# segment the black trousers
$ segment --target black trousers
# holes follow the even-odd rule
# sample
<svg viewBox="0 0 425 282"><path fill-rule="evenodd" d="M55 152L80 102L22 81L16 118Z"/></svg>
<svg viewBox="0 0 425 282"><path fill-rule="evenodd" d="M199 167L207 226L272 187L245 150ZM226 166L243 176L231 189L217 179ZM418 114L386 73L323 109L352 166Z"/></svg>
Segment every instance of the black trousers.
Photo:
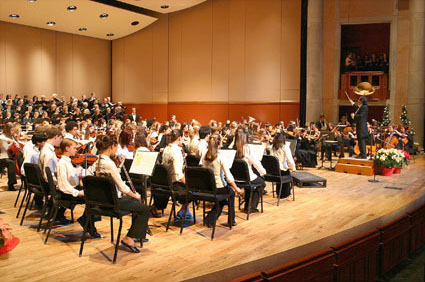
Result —
<svg viewBox="0 0 425 282"><path fill-rule="evenodd" d="M217 194L229 194L229 200L220 201L218 206L215 204L212 209L208 214L206 217L206 222L210 223L211 225L213 222L213 217L216 210L217 210L216 217L217 220L220 216L222 212L224 205L228 204L228 208L230 216L230 221L232 224L235 220L235 205L234 207L235 199L235 193L231 187L229 186L225 186L227 187L219 188L217 190Z"/></svg>
<svg viewBox="0 0 425 282"><path fill-rule="evenodd" d="M6 159L0 159L0 167L3 168L7 168L8 174L8 185L11 186L17 183L15 161L12 160L8 158L4 158Z"/></svg>
<svg viewBox="0 0 425 282"><path fill-rule="evenodd" d="M285 198L289 196L290 194L290 183L283 183L282 186L282 190L280 198ZM281 174L282 176L286 175L290 175L290 171L289 169L285 171L281 170ZM278 196L281 188L280 185L277 184L276 187L276 192Z"/></svg>
<svg viewBox="0 0 425 282"><path fill-rule="evenodd" d="M159 210L163 210L167 207L169 200L170 196L168 195L160 195L156 194L158 195L153 195L154 199L153 205ZM180 204L184 204L185 202L184 191L185 187L183 183L179 182L174 182L173 185L173 189L175 193L177 200Z"/></svg>
<svg viewBox="0 0 425 282"><path fill-rule="evenodd" d="M146 238L146 232L148 225L148 220L150 211L149 207L132 197L126 196L122 196L124 197L118 199L118 204L120 209L124 211L132 211L132 223L130 228L127 234L128 237L135 238Z"/></svg>
<svg viewBox="0 0 425 282"><path fill-rule="evenodd" d="M266 184L263 178L259 177L256 178L256 179L250 182L253 187L258 187L254 190L253 195L253 196L250 209L256 209L258 205L260 197L260 193L262 193L264 188L266 187ZM250 191L248 190L246 190L244 194L245 202L244 210L247 210L250 197Z"/></svg>
<svg viewBox="0 0 425 282"><path fill-rule="evenodd" d="M366 142L367 138L359 138L358 143L359 144L360 156L366 156Z"/></svg>

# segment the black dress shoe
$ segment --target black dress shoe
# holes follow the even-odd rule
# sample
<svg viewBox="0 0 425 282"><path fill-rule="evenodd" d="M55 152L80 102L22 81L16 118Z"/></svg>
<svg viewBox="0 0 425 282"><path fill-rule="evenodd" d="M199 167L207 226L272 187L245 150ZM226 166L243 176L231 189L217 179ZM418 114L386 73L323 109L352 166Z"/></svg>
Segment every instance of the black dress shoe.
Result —
<svg viewBox="0 0 425 282"><path fill-rule="evenodd" d="M149 242L149 239L148 238L144 238L143 237L142 242L145 243ZM133 239L136 243L140 242L140 239L138 238L134 239Z"/></svg>
<svg viewBox="0 0 425 282"><path fill-rule="evenodd" d="M101 237L101 236L95 229L94 231L90 231L88 232L91 238L96 239L102 238Z"/></svg>
<svg viewBox="0 0 425 282"><path fill-rule="evenodd" d="M131 246L127 244L122 240L121 239L121 244L125 246L129 249L130 252L135 253L140 253L140 250L135 246Z"/></svg>
<svg viewBox="0 0 425 282"><path fill-rule="evenodd" d="M8 187L8 191L17 191L17 189L15 189L13 185L9 185Z"/></svg>

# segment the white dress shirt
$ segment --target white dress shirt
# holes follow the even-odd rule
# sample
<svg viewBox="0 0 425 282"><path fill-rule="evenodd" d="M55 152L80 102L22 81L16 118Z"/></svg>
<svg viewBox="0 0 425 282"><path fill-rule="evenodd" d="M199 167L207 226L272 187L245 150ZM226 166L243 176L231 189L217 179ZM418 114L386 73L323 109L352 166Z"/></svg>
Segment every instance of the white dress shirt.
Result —
<svg viewBox="0 0 425 282"><path fill-rule="evenodd" d="M225 185L222 178L223 172L227 183L231 183L234 182L234 178L230 171L230 170L222 160L220 155L218 155L216 159L213 161L208 161L204 159L202 161L202 166L205 167L211 168L214 173L217 188L221 188L225 187Z"/></svg>
<svg viewBox="0 0 425 282"><path fill-rule="evenodd" d="M201 139L198 144L197 150L196 152L196 156L201 160L200 164L202 164L202 160L206 153L207 153L208 149L208 144L206 140L205 139Z"/></svg>
<svg viewBox="0 0 425 282"><path fill-rule="evenodd" d="M258 176L253 172L252 167L253 165L256 169L260 174L262 176L266 174L266 171L262 165L260 161L259 161L251 154L250 149L248 144L245 144L243 148L244 156L243 160L248 164L249 173L250 177L250 181L251 181L255 180Z"/></svg>
<svg viewBox="0 0 425 282"><path fill-rule="evenodd" d="M54 146L50 143L46 142L42 149L40 153L39 161L40 169L41 167L43 177L46 182L48 181L45 172L45 167L49 167L52 173L52 176L56 184L57 181L54 173L56 170L58 159L56 155Z"/></svg>
<svg viewBox="0 0 425 282"><path fill-rule="evenodd" d="M162 157L162 163L163 165L167 165L170 169L171 174L172 182L176 182L183 178L184 177L183 168L184 161L181 147L175 144L170 144L164 149Z"/></svg>
<svg viewBox="0 0 425 282"><path fill-rule="evenodd" d="M195 135L191 140L189 144L189 154L192 155L196 155L196 153L198 149L199 139L199 135Z"/></svg>
<svg viewBox="0 0 425 282"><path fill-rule="evenodd" d="M118 143L117 151L116 155L120 157L123 156L126 158L124 159L133 159L133 152L129 151L128 147L124 147L124 148L119 144Z"/></svg>
<svg viewBox="0 0 425 282"><path fill-rule="evenodd" d="M7 137L3 134L1 134L0 137L0 159L4 159L8 158L8 154L7 151L9 147L13 141L13 140Z"/></svg>
<svg viewBox="0 0 425 282"><path fill-rule="evenodd" d="M122 194L127 194L131 191L130 189L122 179L120 174L120 170L116 165L108 156L101 154L100 156L99 154L99 159L91 166L89 170L92 175L95 170L97 174L109 174L112 178L114 180L115 184L117 190L118 198L122 198Z"/></svg>
<svg viewBox="0 0 425 282"><path fill-rule="evenodd" d="M57 175L58 189L65 194L69 194L74 197L78 197L79 192L80 191L74 188L79 185L80 181L78 177L82 175L82 169L79 165L76 169L72 164L71 160L68 156L62 155L62 156L57 165L56 172Z"/></svg>
<svg viewBox="0 0 425 282"><path fill-rule="evenodd" d="M24 151L23 155L24 159L21 169L21 173L24 177L25 176L24 165L26 163L38 164L39 162L40 151L39 150L31 141L28 141L24 147Z"/></svg>
<svg viewBox="0 0 425 282"><path fill-rule="evenodd" d="M275 150L272 146L271 151L271 155L276 157L279 159L280 169L284 171L286 171L289 169L293 171L297 170L296 169L295 163L293 158L292 155L289 145L284 144L284 145L277 150Z"/></svg>

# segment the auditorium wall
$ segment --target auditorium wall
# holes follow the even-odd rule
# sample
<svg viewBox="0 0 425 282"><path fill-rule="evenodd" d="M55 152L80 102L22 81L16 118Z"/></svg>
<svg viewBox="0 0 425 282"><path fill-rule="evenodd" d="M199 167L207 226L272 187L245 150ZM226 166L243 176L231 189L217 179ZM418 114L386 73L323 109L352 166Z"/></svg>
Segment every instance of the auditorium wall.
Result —
<svg viewBox="0 0 425 282"><path fill-rule="evenodd" d="M67 98L71 96L81 97L82 94L89 94L94 91L97 97L106 97L111 95L111 45L110 41L97 39L15 24L0 22L0 93L13 95L17 94L30 96L43 94L50 98L51 93L56 93Z"/></svg>
<svg viewBox="0 0 425 282"><path fill-rule="evenodd" d="M214 0L210 0L189 9L163 16L152 25L132 35L112 41L112 92L114 101L121 101L129 107L135 106L142 117L156 117L160 120L168 119L172 114L176 114L179 120L189 120L193 117L204 123L213 118L220 121L230 120L238 120L242 117L253 116L259 120L275 122L279 120L289 121L298 117L299 113L300 59L300 41L301 1L297 0Z"/></svg>
<svg viewBox="0 0 425 282"><path fill-rule="evenodd" d="M324 2L323 49L323 111L329 120L337 120L339 105L345 106L349 105L348 101L339 101L338 97L340 62L340 52L341 24L350 24L390 23L391 27L390 36L390 52L389 56L390 62L390 79L389 83L390 95L390 99L386 101L374 102L369 103L372 105L381 106L389 104L393 122L399 122L399 117L401 113L401 106L407 103L408 83L409 33L409 0L397 0L397 5L395 5L394 0L323 0Z"/></svg>

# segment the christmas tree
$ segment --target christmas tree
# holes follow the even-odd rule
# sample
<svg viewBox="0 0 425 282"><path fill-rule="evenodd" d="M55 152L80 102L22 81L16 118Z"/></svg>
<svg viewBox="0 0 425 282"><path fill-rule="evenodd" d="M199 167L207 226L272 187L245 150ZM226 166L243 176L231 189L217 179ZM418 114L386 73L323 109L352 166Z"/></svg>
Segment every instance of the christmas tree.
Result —
<svg viewBox="0 0 425 282"><path fill-rule="evenodd" d="M409 126L411 123L412 122L408 119L407 114L407 107L404 105L402 105L402 112L400 118L401 121L403 125L405 125Z"/></svg>
<svg viewBox="0 0 425 282"><path fill-rule="evenodd" d="M387 106L389 105L385 106L383 115L382 120L382 126L388 126L391 122L391 120L389 116L389 106Z"/></svg>
<svg viewBox="0 0 425 282"><path fill-rule="evenodd" d="M401 121L404 126L408 126L410 131L410 133L413 137L415 135L415 131L414 130L410 125L411 125L411 121L409 120L407 116L408 112L407 111L407 107L404 105L402 105L402 112L400 118Z"/></svg>

